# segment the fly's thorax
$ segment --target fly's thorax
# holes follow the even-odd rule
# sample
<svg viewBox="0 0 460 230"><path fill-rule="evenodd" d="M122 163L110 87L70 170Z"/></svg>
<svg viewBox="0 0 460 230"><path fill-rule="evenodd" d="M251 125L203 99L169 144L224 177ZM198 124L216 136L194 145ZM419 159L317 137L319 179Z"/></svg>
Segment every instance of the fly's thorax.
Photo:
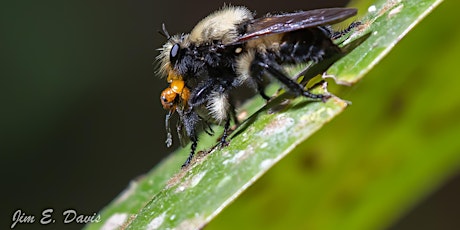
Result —
<svg viewBox="0 0 460 230"><path fill-rule="evenodd" d="M224 6L222 9L211 14L199 22L190 33L190 41L198 45L209 43L213 41L219 41L224 44L229 44L235 41L239 35L241 31L239 31L239 25L249 20L253 19L253 13L245 7L239 6Z"/></svg>

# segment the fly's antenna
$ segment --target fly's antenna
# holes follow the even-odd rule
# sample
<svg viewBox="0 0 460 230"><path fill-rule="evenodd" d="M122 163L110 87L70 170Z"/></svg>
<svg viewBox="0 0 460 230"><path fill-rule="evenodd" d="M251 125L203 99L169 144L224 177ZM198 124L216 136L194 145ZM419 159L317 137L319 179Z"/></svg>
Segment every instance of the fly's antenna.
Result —
<svg viewBox="0 0 460 230"><path fill-rule="evenodd" d="M161 35L165 37L169 40L171 37L167 30L166 31L165 23L162 23L162 30L158 30L158 31Z"/></svg>

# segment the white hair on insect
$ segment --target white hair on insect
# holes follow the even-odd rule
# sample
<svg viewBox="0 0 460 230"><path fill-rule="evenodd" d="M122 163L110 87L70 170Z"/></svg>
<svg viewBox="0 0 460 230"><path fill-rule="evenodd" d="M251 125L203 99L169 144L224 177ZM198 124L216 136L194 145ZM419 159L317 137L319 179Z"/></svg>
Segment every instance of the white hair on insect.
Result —
<svg viewBox="0 0 460 230"><path fill-rule="evenodd" d="M209 111L211 116L215 119L218 124L220 124L228 118L229 108L230 110L230 104L228 100L228 95L226 94L222 94L217 92L213 92L210 96L210 99L206 107Z"/></svg>
<svg viewBox="0 0 460 230"><path fill-rule="evenodd" d="M217 40L221 41L224 44L228 44L235 41L238 35L237 26L243 22L253 19L253 14L250 10L245 7L241 6L224 6L221 10L216 11L200 21L193 29L190 34L190 40L197 44L203 44Z"/></svg>

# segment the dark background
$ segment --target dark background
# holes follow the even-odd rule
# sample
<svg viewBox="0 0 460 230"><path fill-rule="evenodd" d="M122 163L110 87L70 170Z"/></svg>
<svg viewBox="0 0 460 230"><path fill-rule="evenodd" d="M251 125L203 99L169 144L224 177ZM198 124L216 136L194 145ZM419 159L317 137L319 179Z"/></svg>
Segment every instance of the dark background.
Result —
<svg viewBox="0 0 460 230"><path fill-rule="evenodd" d="M0 90L1 113L0 122L0 165L3 195L0 217L2 229L11 225L12 214L19 209L30 215L39 216L44 209L53 208L57 223L45 229L52 229L62 222L61 213L68 209L74 209L81 214L91 215L100 210L127 186L129 181L148 171L161 159L174 149L167 149L165 145L164 112L159 101L159 94L167 83L155 75L153 63L164 38L156 32L164 21L171 34L190 31L199 20L224 4L219 1L208 2L202 1L169 1L160 3L152 1L101 2L63 1L48 2L38 1L10 1L0 6L1 28L0 45L1 49ZM347 1L310 1L300 1L232 1L232 5L244 5L261 15L267 12L317 8L345 5ZM436 200L453 191L459 191L458 183L451 183L417 211L422 212L434 202L439 205L444 204ZM45 228L36 223L31 225L20 225L17 229ZM64 227L79 229L83 225L71 224ZM409 214L409 221L417 212ZM404 219L400 226L407 224Z"/></svg>

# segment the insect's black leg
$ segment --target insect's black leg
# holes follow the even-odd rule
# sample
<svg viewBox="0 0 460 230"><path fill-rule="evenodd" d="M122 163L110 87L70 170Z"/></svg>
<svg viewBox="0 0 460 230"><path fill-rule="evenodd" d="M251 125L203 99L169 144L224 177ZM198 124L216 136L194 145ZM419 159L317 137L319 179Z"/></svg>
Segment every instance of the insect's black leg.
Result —
<svg viewBox="0 0 460 230"><path fill-rule="evenodd" d="M251 85L256 86L257 91L261 97L267 101L269 101L271 98L267 95L265 93L265 86L263 82L263 78L262 73L263 75L264 68L258 65L256 65L252 64L250 67L250 74L252 77Z"/></svg>
<svg viewBox="0 0 460 230"><path fill-rule="evenodd" d="M182 123L185 128L186 133L191 142L192 142L191 149L190 153L187 159L182 166L182 167L186 167L191 161L195 153L197 147L198 139L196 132L196 127L198 122L200 122L200 119L198 115L194 110L193 108L189 108L189 110L185 111L178 110Z"/></svg>
<svg viewBox="0 0 460 230"><path fill-rule="evenodd" d="M193 158L194 155L196 150L197 144L197 142L198 140L196 136L194 137L190 137L191 141L192 141L191 150L191 151L188 157L181 167L183 168L188 166Z"/></svg>
<svg viewBox="0 0 460 230"><path fill-rule="evenodd" d="M282 71L278 70L279 69L274 66L279 66L275 63L272 63L268 64L264 62L260 61L257 61L256 64L267 70L271 75L277 79L286 86L288 87L288 89L296 95L301 95L309 98L325 100L330 97L330 95L316 94L314 94L304 90L302 86L296 82L285 75Z"/></svg>
<svg viewBox="0 0 460 230"><path fill-rule="evenodd" d="M330 36L333 40L338 39L343 36L348 34L351 30L362 24L360 21L356 21L354 22L353 22L345 29L338 31L334 31Z"/></svg>
<svg viewBox="0 0 460 230"><path fill-rule="evenodd" d="M267 101L269 101L271 98L267 95L265 94L263 85L261 84L257 84L257 89L262 98L266 100Z"/></svg>
<svg viewBox="0 0 460 230"><path fill-rule="evenodd" d="M229 134L230 127L230 123L232 119L234 120L235 124L238 124L239 123L237 118L236 116L236 112L235 107L232 100L230 96L229 97L229 102L228 100L229 107L227 111L227 117L225 121L223 134L219 143L220 147L224 147L228 145L227 138Z"/></svg>
<svg viewBox="0 0 460 230"><path fill-rule="evenodd" d="M209 135L212 136L214 135L214 131L211 126L208 122L204 122L203 126L203 130Z"/></svg>
<svg viewBox="0 0 460 230"><path fill-rule="evenodd" d="M228 118L225 123L224 128L223 134L220 141L220 147L223 147L228 145L228 142L226 140L228 136L228 133L230 125L230 118Z"/></svg>

